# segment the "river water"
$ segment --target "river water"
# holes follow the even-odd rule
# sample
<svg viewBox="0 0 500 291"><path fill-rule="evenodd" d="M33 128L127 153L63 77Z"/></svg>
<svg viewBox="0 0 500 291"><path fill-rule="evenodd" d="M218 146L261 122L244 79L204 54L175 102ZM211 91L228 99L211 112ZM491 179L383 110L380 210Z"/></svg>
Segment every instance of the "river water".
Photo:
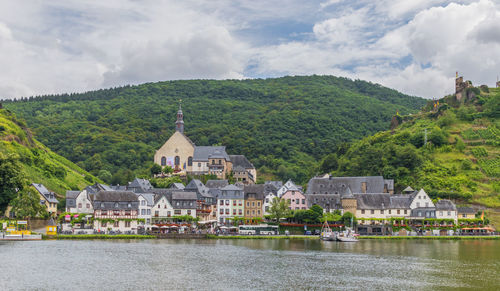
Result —
<svg viewBox="0 0 500 291"><path fill-rule="evenodd" d="M107 241L99 240L61 241L0 242L0 290L203 290L280 290L327 289L384 290L449 289L454 288L492 290L500 290L500 241L475 240L471 241L413 241L363 240L357 243L322 242L318 240L118 240Z"/></svg>

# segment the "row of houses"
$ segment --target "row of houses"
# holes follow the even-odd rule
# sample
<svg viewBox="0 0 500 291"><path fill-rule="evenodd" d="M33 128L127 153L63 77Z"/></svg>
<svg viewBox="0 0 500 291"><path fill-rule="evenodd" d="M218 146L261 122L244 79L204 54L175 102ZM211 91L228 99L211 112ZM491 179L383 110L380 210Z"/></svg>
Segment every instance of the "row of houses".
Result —
<svg viewBox="0 0 500 291"><path fill-rule="evenodd" d="M99 184L87 187L81 191L68 191L66 195L66 212L93 215L95 230L115 230L136 232L138 228L149 229L155 225L164 225L176 220L190 218L195 219L201 223L210 223L218 226L233 224L236 220L242 223L255 223L261 221L269 212L273 199L277 198L287 200L290 210L308 209L315 204L321 206L325 212L333 212L337 210L343 213L347 211L355 214L361 226L365 225L369 228L386 223L394 218L416 221L435 219L453 220L456 224L458 218L474 218L474 211L469 208L458 209L452 201L443 199L434 203L423 189L416 191L408 187L400 194L394 194L393 182L380 176L370 177L335 177L325 176L312 178L306 192L299 186L292 182L269 181L264 184L229 184L227 180L210 180L205 184L196 179L192 180L185 186L181 183L174 183L167 189L152 187L148 180L136 179L126 186L110 186Z"/></svg>

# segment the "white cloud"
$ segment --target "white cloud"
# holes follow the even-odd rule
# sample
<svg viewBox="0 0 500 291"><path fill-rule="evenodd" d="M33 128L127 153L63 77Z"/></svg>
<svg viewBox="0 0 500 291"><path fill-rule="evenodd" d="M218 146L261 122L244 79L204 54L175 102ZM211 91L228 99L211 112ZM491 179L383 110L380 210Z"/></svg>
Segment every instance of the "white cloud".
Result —
<svg viewBox="0 0 500 291"><path fill-rule="evenodd" d="M485 83L492 86L500 70L500 4L493 0L437 0L410 1L402 0L312 1L288 0L284 2L215 0L210 2L193 0L180 1L166 0L123 0L94 1L58 0L47 2L10 0L0 3L0 98L90 90L103 87L173 79L213 78L217 79L290 75L333 74L374 81L407 93L427 97L438 97L453 91L454 72L458 71L476 84ZM272 44L264 41L274 36Z"/></svg>

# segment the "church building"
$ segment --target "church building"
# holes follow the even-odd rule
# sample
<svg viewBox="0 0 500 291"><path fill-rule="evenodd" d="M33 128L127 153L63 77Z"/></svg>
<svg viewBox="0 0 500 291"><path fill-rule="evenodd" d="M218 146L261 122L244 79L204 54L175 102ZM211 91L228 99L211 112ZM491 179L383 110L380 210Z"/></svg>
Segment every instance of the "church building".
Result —
<svg viewBox="0 0 500 291"><path fill-rule="evenodd" d="M196 146L184 133L184 128L183 113L180 105L177 113L176 130L173 135L169 138L161 148L157 150L154 156L154 162L162 167L169 166L174 169L174 173L198 175L211 174L215 175L220 179L226 179L231 172L235 178L245 184L254 184L257 178L256 168L242 155L228 155L225 146Z"/></svg>

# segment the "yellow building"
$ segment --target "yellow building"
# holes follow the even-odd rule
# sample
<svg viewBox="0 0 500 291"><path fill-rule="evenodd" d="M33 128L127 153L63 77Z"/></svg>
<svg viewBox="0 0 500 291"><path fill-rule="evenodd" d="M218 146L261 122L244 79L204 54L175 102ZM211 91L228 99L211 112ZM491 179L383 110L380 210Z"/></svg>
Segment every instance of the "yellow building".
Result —
<svg viewBox="0 0 500 291"><path fill-rule="evenodd" d="M48 212L49 212L50 216L55 216L57 213L57 206L59 202L58 201L54 192L49 191L44 185L40 184L33 183L32 185L37 191L37 192L40 196L40 202L41 204L46 206Z"/></svg>
<svg viewBox="0 0 500 291"><path fill-rule="evenodd" d="M246 224L257 223L263 218L264 212L263 204L264 200L265 184L259 184L257 185L248 185L244 186L244 216Z"/></svg>
<svg viewBox="0 0 500 291"><path fill-rule="evenodd" d="M54 218L50 218L49 222L47 223L46 230L46 235L57 235L57 226L53 219Z"/></svg>

